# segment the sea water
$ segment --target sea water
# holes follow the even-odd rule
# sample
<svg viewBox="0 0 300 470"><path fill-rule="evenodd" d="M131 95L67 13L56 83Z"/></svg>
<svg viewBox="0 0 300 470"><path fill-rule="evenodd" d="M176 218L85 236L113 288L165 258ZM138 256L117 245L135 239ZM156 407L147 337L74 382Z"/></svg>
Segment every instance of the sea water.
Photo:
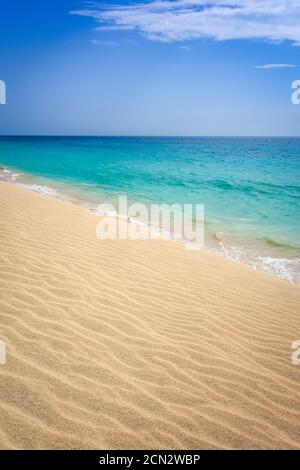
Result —
<svg viewBox="0 0 300 470"><path fill-rule="evenodd" d="M129 202L180 204L205 204L205 248L296 283L300 284L300 138L222 138L116 137L0 137L0 177L23 185L50 196L67 198L92 208L105 201L116 203L118 195L127 195Z"/></svg>

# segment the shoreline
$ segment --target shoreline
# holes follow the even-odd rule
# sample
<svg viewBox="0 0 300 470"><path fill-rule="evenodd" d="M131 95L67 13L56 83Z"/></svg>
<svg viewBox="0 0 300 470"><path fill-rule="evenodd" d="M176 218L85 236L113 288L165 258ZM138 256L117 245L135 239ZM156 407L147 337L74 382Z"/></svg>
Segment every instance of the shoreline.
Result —
<svg viewBox="0 0 300 470"><path fill-rule="evenodd" d="M41 195L7 182L0 182L1 218L0 222L1 254L0 339L6 343L7 363L0 366L0 408L1 415L0 448L5 449L253 449L293 449L299 446L300 398L299 367L291 364L292 344L300 335L300 292L297 286L207 252L190 252L169 241L101 241L96 238L95 230L98 217L90 211L68 202Z"/></svg>
<svg viewBox="0 0 300 470"><path fill-rule="evenodd" d="M224 242L218 239L218 233L208 235L209 243L205 243L204 247L200 249L206 252L210 252L240 264L249 266L253 269L287 281L297 286L300 286L300 257L296 256L289 258L279 257L274 255L251 252L246 250L241 246L237 247L224 244ZM46 178L35 175L4 165L0 165L0 181L6 181L42 195L70 202L74 204L88 209L98 215L103 215L120 218L117 213L113 215L107 212L103 212L99 213L100 202L97 203L83 199L84 194L77 191L74 193L75 188L57 181L48 181ZM279 249L281 245L276 243L271 238L265 240L266 248ZM132 220L132 222L148 230L150 226L138 219ZM164 234L171 240L184 244L171 234ZM105 204L109 204L113 201L106 199L103 194L101 203ZM50 186L52 182L54 186L61 186L61 190ZM214 240L215 247L210 243ZM20 174L23 179L19 180Z"/></svg>

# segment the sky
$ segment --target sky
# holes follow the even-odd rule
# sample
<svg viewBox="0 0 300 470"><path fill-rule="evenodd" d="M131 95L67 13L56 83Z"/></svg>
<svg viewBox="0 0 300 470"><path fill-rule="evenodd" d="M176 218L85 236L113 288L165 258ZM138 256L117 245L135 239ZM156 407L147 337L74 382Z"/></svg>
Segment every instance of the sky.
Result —
<svg viewBox="0 0 300 470"><path fill-rule="evenodd" d="M292 82L300 78L300 0L110 0L85 2L77 0L0 0L0 79L6 83L6 105L0 105L0 135L140 135L241 136L245 135L282 136L300 136L300 105L292 104Z"/></svg>

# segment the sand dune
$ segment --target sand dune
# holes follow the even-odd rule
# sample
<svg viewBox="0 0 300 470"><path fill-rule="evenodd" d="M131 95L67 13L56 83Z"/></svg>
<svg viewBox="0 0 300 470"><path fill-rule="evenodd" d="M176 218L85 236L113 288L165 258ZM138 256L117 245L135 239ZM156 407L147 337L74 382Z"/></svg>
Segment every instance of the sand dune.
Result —
<svg viewBox="0 0 300 470"><path fill-rule="evenodd" d="M0 365L0 445L1 449L156 448L300 448L300 368L291 363L291 343L300 337L300 288L208 253L189 252L175 243L160 241L98 241L95 233L97 218L93 213L71 204L39 195L3 181L0 185L1 288L0 299L0 337L7 345L7 365Z"/></svg>

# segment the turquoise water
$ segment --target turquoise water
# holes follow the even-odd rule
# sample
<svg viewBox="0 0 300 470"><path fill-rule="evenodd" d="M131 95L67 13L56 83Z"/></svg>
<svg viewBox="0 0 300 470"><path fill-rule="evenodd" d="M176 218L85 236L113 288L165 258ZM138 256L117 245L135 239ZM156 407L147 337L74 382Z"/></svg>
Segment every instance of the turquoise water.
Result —
<svg viewBox="0 0 300 470"><path fill-rule="evenodd" d="M125 193L132 202L159 203L203 203L205 207L207 248L222 254L299 283L300 237L300 138L127 138L97 137L93 138L45 137L30 137L26 138L0 137L0 163L2 167L2 178L11 178L11 174L4 171L7 167L20 173L15 182L22 182L42 192L44 187L50 187L85 202L100 203L104 200L115 200L117 195ZM36 183L41 186L31 186Z"/></svg>

